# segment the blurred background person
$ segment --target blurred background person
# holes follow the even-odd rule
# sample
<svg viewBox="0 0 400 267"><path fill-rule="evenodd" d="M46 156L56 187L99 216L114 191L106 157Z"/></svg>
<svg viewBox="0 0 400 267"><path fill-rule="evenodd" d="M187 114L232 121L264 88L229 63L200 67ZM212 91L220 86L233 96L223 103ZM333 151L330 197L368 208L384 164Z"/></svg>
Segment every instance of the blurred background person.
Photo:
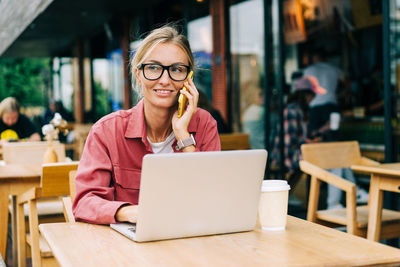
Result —
<svg viewBox="0 0 400 267"><path fill-rule="evenodd" d="M317 142L322 139L318 136L307 138L307 126L309 115L309 105L316 95L326 94L326 90L318 85L316 82L308 77L302 77L294 82L293 93L288 96L287 104L284 110L283 118L284 120L284 134L284 159L280 159L280 128L278 125L277 133L272 147L271 160L271 164L275 166L279 166L279 162L283 161L288 178L287 179L292 189L296 185L302 175L302 171L300 169L299 162L301 159L301 153L300 146L305 143Z"/></svg>
<svg viewBox="0 0 400 267"><path fill-rule="evenodd" d="M326 55L325 51L320 49L313 52L312 60L312 64L303 70L303 75L313 77L317 79L319 85L326 90L326 94L320 95L316 95L314 99L310 102L309 121L308 128L309 134L312 134L328 124L330 119L330 114L339 112L337 97L337 90L340 84L345 84L345 76L342 70L330 63L326 61ZM337 130L324 131L323 141L337 141L338 128Z"/></svg>
<svg viewBox="0 0 400 267"><path fill-rule="evenodd" d="M265 149L265 123L264 116L265 118L264 98L263 91L259 88L257 88L251 98L251 103L246 109L243 113L243 119L242 117L243 125L243 131L249 134L249 139L250 145L252 149Z"/></svg>
<svg viewBox="0 0 400 267"><path fill-rule="evenodd" d="M62 117L62 118L68 122L72 122L75 120L74 119L71 113L64 108L62 101L58 100L51 100L49 106L45 111L43 115L43 125L46 124L50 123L50 122L54 117L55 113L59 113Z"/></svg>
<svg viewBox="0 0 400 267"><path fill-rule="evenodd" d="M338 104L338 86L346 87L347 83L343 71L332 64L326 61L326 54L324 50L315 50L312 59L313 64L307 67L303 71L303 75L317 80L321 87L325 88L327 93L322 95L317 95L310 103L308 131L309 136L320 135L321 141L325 142L338 141L338 136L340 121L340 112ZM341 200L343 191L338 188L328 183L327 196L327 209L333 209L342 208ZM357 183L351 168L335 168L329 170L331 173L344 178L352 182ZM368 194L364 189L357 187L357 203L366 203L368 200ZM331 127L334 118L336 127ZM348 91L345 87L344 91Z"/></svg>
<svg viewBox="0 0 400 267"><path fill-rule="evenodd" d="M213 107L206 94L200 90L199 89L199 94L198 107L202 108L209 112L216 121L217 123L218 132L219 134L228 133L229 131L228 127L225 122L221 114L218 110Z"/></svg>
<svg viewBox="0 0 400 267"><path fill-rule="evenodd" d="M11 97L6 97L0 104L0 118L1 116L0 125L0 138L2 143L9 141L17 141L22 139L26 139L28 141L41 141L40 135L38 131L32 122L24 115L19 113L19 104L15 98Z"/></svg>

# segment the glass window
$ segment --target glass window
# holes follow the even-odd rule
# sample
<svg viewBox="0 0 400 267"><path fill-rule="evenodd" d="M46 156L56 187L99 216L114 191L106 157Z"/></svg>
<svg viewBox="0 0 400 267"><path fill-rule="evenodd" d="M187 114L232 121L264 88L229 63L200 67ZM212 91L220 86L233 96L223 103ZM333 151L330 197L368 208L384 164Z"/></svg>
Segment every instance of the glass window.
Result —
<svg viewBox="0 0 400 267"><path fill-rule="evenodd" d="M265 148L264 104L264 99L262 86L264 69L263 63L264 57L264 38L263 1L259 0L250 0L235 4L230 7L230 33L231 37L232 79L232 101L231 105L234 112L232 120L233 123L232 128L234 132L244 132L249 133L251 148Z"/></svg>

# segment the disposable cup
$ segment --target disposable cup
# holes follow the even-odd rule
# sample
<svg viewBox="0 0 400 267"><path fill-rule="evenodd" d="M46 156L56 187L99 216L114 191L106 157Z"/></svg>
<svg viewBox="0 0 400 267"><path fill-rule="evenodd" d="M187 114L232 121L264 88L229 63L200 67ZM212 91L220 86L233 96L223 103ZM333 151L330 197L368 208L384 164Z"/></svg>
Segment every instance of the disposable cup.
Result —
<svg viewBox="0 0 400 267"><path fill-rule="evenodd" d="M262 184L260 201L259 204L259 218L261 226L263 230L270 230L275 231L284 230L286 226L287 217L288 201L288 194L290 187L286 180L264 180Z"/></svg>
<svg viewBox="0 0 400 267"><path fill-rule="evenodd" d="M330 113L330 129L333 130L338 130L340 125L340 113L336 112L332 112L334 113Z"/></svg>

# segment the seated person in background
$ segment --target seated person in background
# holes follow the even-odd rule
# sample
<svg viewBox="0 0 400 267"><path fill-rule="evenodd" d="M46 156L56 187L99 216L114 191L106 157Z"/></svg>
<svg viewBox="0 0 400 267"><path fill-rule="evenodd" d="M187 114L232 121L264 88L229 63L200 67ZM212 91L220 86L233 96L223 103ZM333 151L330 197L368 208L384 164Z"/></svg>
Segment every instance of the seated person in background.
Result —
<svg viewBox="0 0 400 267"><path fill-rule="evenodd" d="M74 120L72 114L65 109L61 101L60 100L54 101L56 100L51 100L49 106L46 110L43 115L43 124L49 124L50 122L54 117L55 113L59 113L63 119L67 121L68 122L73 122Z"/></svg>
<svg viewBox="0 0 400 267"><path fill-rule="evenodd" d="M198 90L199 94L198 107L204 109L210 113L216 121L217 123L218 132L221 134L222 133L227 133L229 132L228 127L225 122L221 114L218 110L214 108L208 99L207 95L203 92Z"/></svg>
<svg viewBox="0 0 400 267"><path fill-rule="evenodd" d="M42 126L46 124L49 124L53 119L56 113L59 113L63 119L69 123L74 121L72 114L65 109L62 103L62 101L58 100L57 101L53 100L51 100L49 106L41 116L42 116ZM71 130L67 136L60 132L58 136L59 141L63 143L73 143L75 138L74 139L75 134Z"/></svg>
<svg viewBox="0 0 400 267"><path fill-rule="evenodd" d="M39 133L32 122L24 115L19 113L19 105L16 99L12 97L6 97L0 104L0 142L3 143L9 141L15 141L25 139L28 141L42 141Z"/></svg>
<svg viewBox="0 0 400 267"><path fill-rule="evenodd" d="M43 116L43 125L48 124L49 124L52 119L53 119L56 112L56 102L55 100L51 100L49 104L49 106L45 111L42 116Z"/></svg>
<svg viewBox="0 0 400 267"><path fill-rule="evenodd" d="M194 60L188 40L173 27L169 26L164 26L152 31L142 42L137 50L131 63L132 69L131 73L143 95L143 99L134 107L128 110L121 110L105 116L93 125L87 139L76 176L76 197L73 204L73 211L75 218L79 221L100 224L108 224L118 222L136 222L138 213L138 205L142 160L145 155L151 153L165 153L207 151L220 151L220 142L216 122L208 112L197 107L199 93L192 79L187 78L194 65ZM178 119L178 99L180 93L187 97L188 104L182 116ZM184 85L188 91L181 90Z"/></svg>

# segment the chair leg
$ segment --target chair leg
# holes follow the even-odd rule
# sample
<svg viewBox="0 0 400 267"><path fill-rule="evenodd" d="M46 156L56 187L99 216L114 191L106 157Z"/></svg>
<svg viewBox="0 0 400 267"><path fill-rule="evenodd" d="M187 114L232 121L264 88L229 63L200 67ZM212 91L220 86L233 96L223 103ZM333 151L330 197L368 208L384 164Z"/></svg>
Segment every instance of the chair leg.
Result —
<svg viewBox="0 0 400 267"><path fill-rule="evenodd" d="M347 225L347 232L351 234L356 235L357 216L356 215L356 186L354 185L349 189L351 190L346 191L346 205Z"/></svg>
<svg viewBox="0 0 400 267"><path fill-rule="evenodd" d="M29 203L29 224L31 240L31 248L32 266L35 267L40 267L41 265L41 259L39 243L39 236L38 221L38 217L36 204L36 200L31 200L27 203Z"/></svg>
<svg viewBox="0 0 400 267"><path fill-rule="evenodd" d="M25 220L24 209L24 205L25 204L21 203L17 205L17 235L18 241L17 239L18 253L18 262L20 267L25 267L26 265L26 239ZM17 203L19 202L18 200Z"/></svg>
<svg viewBox="0 0 400 267"><path fill-rule="evenodd" d="M307 214L307 220L312 222L316 222L316 214L318 207L318 202L320 190L320 187L321 181L319 180L314 176L312 176L311 179L308 207Z"/></svg>

